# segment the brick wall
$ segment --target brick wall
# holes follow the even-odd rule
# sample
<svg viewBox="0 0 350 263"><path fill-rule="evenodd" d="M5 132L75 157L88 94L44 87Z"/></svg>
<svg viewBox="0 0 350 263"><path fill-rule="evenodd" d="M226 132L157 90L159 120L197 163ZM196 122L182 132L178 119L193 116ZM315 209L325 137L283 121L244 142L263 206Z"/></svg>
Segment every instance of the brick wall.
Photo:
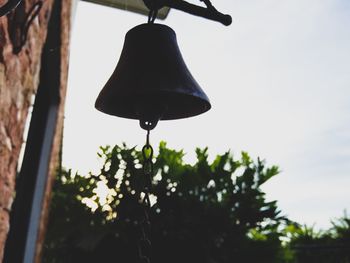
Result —
<svg viewBox="0 0 350 263"><path fill-rule="evenodd" d="M25 123L32 97L38 86L41 54L47 31L47 26L53 0L44 0L44 4L39 15L34 21L30 28L27 41L21 52L17 55L13 54L13 47L16 42L16 34L18 37L21 23L23 22L25 15L36 0L23 0L23 3L13 12L7 16L0 18L0 262L2 261L4 245L9 228L9 215L14 196L15 180L19 154L23 139L23 132ZM7 1L0 0L0 5Z"/></svg>

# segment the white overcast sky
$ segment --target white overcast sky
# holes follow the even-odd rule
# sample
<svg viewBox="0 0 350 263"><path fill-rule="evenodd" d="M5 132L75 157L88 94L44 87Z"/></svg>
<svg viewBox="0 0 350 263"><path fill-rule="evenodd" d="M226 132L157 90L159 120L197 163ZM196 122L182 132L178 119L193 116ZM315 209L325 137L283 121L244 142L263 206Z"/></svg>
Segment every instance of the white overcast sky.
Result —
<svg viewBox="0 0 350 263"><path fill-rule="evenodd" d="M184 120L160 122L150 137L155 147L161 139L167 141L169 147L187 151L187 160L193 160L195 147L209 146L211 156L230 150L237 158L242 150L249 152L252 156L266 159L268 165L278 164L282 172L264 186L268 199L278 199L282 212L298 222L311 224L316 223L316 227L328 227L330 220L343 215L344 209L350 210L350 6L349 0L212 0L213 4L222 12L231 14L234 21L228 28L220 24L173 10L165 21L159 21L170 26L176 31L180 48L189 69L210 98L213 107L210 111L200 116ZM100 145L126 143L130 146L142 146L146 133L138 127L138 122L109 116L94 110L94 102L100 90L113 71L118 60L126 32L133 27L146 21L146 17L128 12L79 1L75 17L72 38L68 95L66 105L63 160L66 167L76 169L83 173L99 168L96 153Z"/></svg>

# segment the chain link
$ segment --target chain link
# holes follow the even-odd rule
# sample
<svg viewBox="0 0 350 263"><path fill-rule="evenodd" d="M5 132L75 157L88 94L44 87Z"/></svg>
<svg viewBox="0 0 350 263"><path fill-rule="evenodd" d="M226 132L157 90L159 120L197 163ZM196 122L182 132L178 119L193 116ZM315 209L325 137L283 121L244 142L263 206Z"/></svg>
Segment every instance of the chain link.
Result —
<svg viewBox="0 0 350 263"><path fill-rule="evenodd" d="M152 185L153 167L153 149L149 142L150 128L147 131L146 143L142 149L143 163L143 191L144 195L142 197L143 215L140 223L141 229L141 236L138 245L138 250L139 254L140 262L145 263L150 263L151 251L151 242L150 238L151 232L151 224L149 214L151 207L150 197L150 193Z"/></svg>

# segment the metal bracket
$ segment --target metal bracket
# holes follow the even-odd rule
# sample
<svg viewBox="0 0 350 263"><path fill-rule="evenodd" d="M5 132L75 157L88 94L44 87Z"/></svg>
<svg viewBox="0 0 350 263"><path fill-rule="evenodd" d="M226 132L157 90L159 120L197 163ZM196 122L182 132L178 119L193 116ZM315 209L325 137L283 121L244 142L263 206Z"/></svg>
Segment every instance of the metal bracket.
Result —
<svg viewBox="0 0 350 263"><path fill-rule="evenodd" d="M24 21L20 26L19 31L20 29L19 39L13 43L13 53L15 54L19 54L25 44L27 40L28 32L31 25L34 20L38 15L44 3L40 0L35 3L32 6L28 12L25 16Z"/></svg>
<svg viewBox="0 0 350 263"><path fill-rule="evenodd" d="M14 9L20 4L22 0L8 0L8 2L2 6L0 8L0 17L4 16L6 15Z"/></svg>
<svg viewBox="0 0 350 263"><path fill-rule="evenodd" d="M8 30L10 38L13 48L13 53L17 55L19 54L26 43L29 30L36 17L38 16L43 5L43 0L38 0L26 11L25 1L23 1L14 9L7 15L8 21Z"/></svg>
<svg viewBox="0 0 350 263"><path fill-rule="evenodd" d="M232 23L232 18L230 15L221 13L211 4L210 0L199 0L206 5L206 8L189 3L183 0L143 0L148 9L153 13L157 10L163 7L168 7L180 10L190 14L198 16L219 22L227 26Z"/></svg>

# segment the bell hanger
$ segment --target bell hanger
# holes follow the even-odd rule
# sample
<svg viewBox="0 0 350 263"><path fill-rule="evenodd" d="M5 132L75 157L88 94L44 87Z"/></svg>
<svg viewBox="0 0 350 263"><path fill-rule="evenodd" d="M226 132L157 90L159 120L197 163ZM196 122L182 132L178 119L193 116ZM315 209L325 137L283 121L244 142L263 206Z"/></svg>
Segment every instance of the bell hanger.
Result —
<svg viewBox="0 0 350 263"><path fill-rule="evenodd" d="M95 103L95 108L104 113L120 117L140 120L141 128L148 129L153 129L157 124L159 120L172 120L196 116L209 110L211 105L207 96L189 71L184 61L178 46L175 32L169 26L154 23L159 9L165 6L179 9L189 13L205 17L229 25L232 21L231 16L222 14L213 7L209 0L201 0L206 4L207 8L196 6L181 0L144 0L145 5L150 9L148 23L136 26L127 32L119 61L113 73L101 91Z"/></svg>

